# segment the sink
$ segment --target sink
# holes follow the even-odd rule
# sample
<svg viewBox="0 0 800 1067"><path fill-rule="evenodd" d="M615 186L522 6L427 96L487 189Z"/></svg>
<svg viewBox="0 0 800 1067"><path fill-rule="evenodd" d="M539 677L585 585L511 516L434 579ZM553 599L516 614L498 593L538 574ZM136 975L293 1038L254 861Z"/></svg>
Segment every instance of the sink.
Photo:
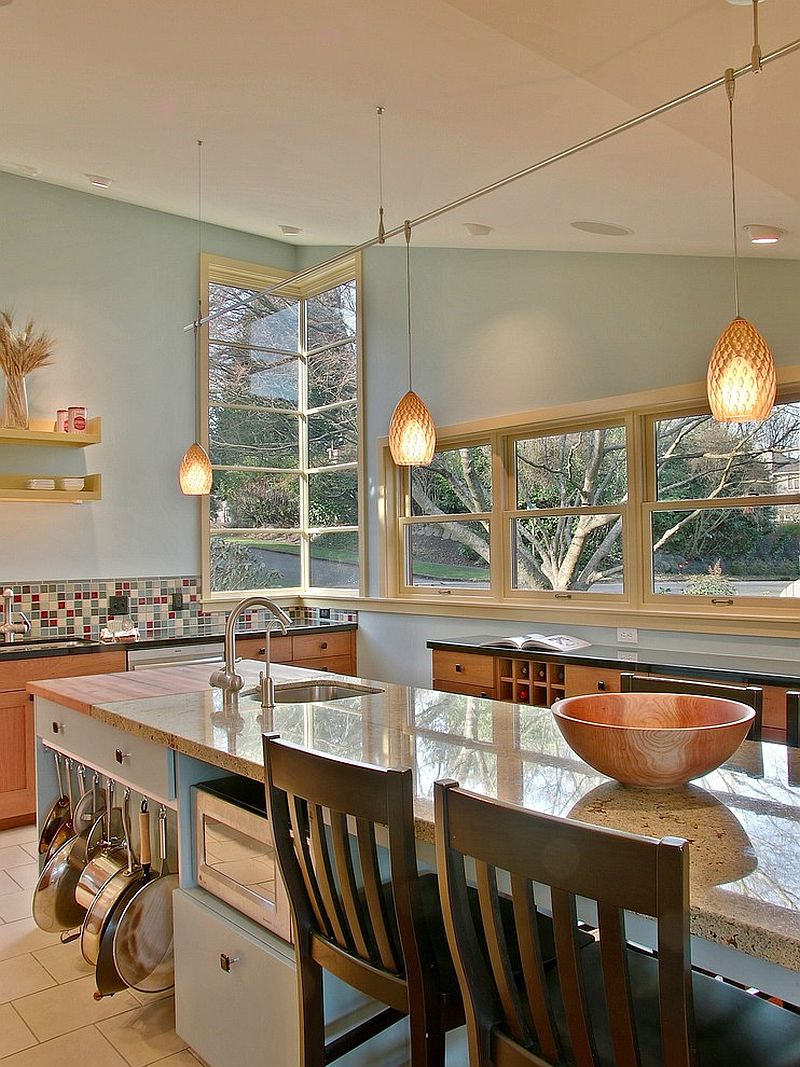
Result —
<svg viewBox="0 0 800 1067"><path fill-rule="evenodd" d="M339 682L302 682L275 688L275 703L291 703L326 702L385 692L382 689Z"/></svg>
<svg viewBox="0 0 800 1067"><path fill-rule="evenodd" d="M81 647L93 642L82 639L73 639L48 638L28 641L22 640L0 645L0 655L6 653L42 650L48 650Z"/></svg>

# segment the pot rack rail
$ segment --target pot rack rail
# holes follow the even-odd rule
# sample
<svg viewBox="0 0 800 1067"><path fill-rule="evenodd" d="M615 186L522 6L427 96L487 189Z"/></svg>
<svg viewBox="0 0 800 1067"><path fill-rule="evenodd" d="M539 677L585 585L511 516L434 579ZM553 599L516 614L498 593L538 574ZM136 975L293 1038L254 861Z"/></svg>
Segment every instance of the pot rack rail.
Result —
<svg viewBox="0 0 800 1067"><path fill-rule="evenodd" d="M407 226L416 227L437 218L585 150L639 126L680 106L725 85L731 74L727 73L595 135L410 220L336 254L242 300L230 304L186 325L184 331L194 330L231 311L247 307L264 297L311 277L319 271L335 266L357 253L404 234ZM759 73L763 67L800 49L800 37L761 57L754 53L751 62L731 72L734 80L751 73Z"/></svg>

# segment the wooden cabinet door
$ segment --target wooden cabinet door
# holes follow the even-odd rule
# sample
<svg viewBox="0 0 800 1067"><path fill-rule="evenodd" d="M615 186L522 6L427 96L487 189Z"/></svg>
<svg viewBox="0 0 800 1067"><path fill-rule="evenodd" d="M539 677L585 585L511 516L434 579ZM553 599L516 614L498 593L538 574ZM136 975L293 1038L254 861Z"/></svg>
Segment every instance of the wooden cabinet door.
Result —
<svg viewBox="0 0 800 1067"><path fill-rule="evenodd" d="M567 664L565 670L565 685L567 697L602 692L620 693L620 670L571 664Z"/></svg>
<svg viewBox="0 0 800 1067"><path fill-rule="evenodd" d="M492 655L474 654L448 651L436 649L433 653L433 676L437 683L448 683L448 692L472 692L474 687L483 690L495 688L495 669L496 657ZM443 687L437 684L438 689ZM467 687L462 689L462 685Z"/></svg>
<svg viewBox="0 0 800 1067"><path fill-rule="evenodd" d="M36 808L35 785L35 748L33 704L24 690L0 693L0 827L33 820Z"/></svg>

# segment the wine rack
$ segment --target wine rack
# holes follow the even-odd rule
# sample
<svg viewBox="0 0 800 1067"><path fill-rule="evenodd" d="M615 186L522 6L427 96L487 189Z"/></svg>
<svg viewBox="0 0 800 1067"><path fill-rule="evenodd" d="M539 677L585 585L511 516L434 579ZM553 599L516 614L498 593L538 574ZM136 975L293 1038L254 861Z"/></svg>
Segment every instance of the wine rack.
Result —
<svg viewBox="0 0 800 1067"><path fill-rule="evenodd" d="M500 657L499 662L499 699L519 704L549 707L556 701L565 697L565 664L510 657Z"/></svg>

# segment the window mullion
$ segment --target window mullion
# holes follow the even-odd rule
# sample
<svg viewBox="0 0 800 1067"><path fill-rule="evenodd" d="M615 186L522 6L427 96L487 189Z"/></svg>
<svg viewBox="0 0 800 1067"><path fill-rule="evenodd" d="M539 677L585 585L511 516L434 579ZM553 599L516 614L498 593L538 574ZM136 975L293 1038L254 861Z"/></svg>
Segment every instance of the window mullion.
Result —
<svg viewBox="0 0 800 1067"><path fill-rule="evenodd" d="M308 531L310 522L309 491L308 393L307 317L307 304L305 297L299 301L300 358L299 373L300 380L299 397L300 401L299 432L300 495L301 567L300 582L303 592L310 588L310 544Z"/></svg>

